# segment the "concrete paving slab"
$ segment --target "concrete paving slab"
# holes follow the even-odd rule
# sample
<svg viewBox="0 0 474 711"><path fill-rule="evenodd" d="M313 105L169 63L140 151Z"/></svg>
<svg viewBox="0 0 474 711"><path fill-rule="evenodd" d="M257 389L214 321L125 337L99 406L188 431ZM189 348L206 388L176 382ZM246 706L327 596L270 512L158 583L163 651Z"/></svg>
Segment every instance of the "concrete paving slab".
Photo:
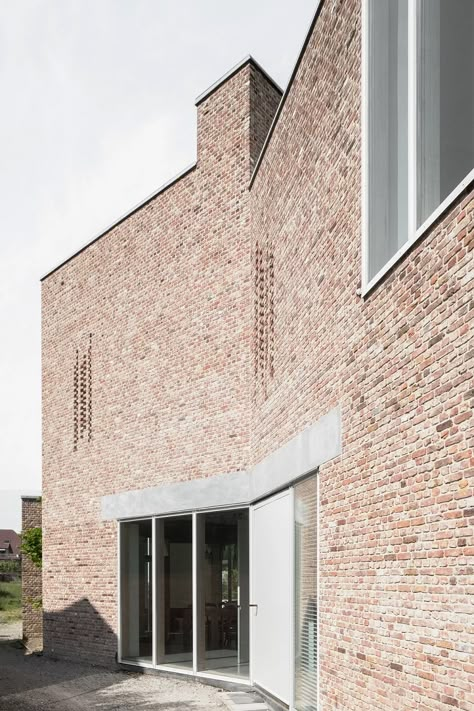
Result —
<svg viewBox="0 0 474 711"><path fill-rule="evenodd" d="M258 693L254 692L226 692L224 696L223 700L230 711L269 711L269 707Z"/></svg>
<svg viewBox="0 0 474 711"><path fill-rule="evenodd" d="M0 641L13 640L17 640L22 638L22 625L21 620L20 622L4 623L0 624Z"/></svg>

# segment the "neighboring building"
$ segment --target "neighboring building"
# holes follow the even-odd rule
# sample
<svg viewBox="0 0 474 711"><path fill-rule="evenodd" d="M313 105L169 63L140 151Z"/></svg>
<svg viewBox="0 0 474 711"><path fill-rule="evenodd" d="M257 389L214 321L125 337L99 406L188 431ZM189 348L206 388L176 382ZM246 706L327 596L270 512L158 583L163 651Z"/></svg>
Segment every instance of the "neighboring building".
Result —
<svg viewBox="0 0 474 711"><path fill-rule="evenodd" d="M474 134L472 130L474 5L465 1L326 0L321 2L285 96L250 57L198 99L198 162L43 279L44 631L46 652L111 665L117 653L119 663L255 685L293 709L355 710L474 709L474 627L473 356Z"/></svg>
<svg viewBox="0 0 474 711"><path fill-rule="evenodd" d="M22 557L22 623L23 639L30 650L39 650L42 646L43 622L42 597L42 569L35 564L25 553ZM22 496L22 534L29 530L42 527L42 500L40 496Z"/></svg>
<svg viewBox="0 0 474 711"><path fill-rule="evenodd" d="M0 529L0 561L16 561L20 559L20 552L21 538L15 531L6 529Z"/></svg>

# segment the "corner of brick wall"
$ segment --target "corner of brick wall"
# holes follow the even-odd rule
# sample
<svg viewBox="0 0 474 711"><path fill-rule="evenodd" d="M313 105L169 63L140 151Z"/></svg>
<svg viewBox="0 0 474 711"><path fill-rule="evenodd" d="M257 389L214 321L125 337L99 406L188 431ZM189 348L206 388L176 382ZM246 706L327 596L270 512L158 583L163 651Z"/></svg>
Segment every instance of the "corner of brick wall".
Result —
<svg viewBox="0 0 474 711"><path fill-rule="evenodd" d="M42 643L43 631L43 612L42 607L38 607L34 603L42 598L42 570L35 566L28 556L22 555L22 603L23 637L24 641L35 640L35 647ZM22 533L32 528L41 527L42 523L42 503L40 497L22 497Z"/></svg>

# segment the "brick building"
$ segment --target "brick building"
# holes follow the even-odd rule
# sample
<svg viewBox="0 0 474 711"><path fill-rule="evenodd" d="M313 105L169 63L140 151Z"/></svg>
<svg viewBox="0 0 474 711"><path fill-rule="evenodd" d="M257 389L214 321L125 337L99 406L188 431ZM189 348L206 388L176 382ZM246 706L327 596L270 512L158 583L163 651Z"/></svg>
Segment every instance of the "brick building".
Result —
<svg viewBox="0 0 474 711"><path fill-rule="evenodd" d="M10 529L0 529L0 561L9 561L7 562L18 561L20 558L20 548L21 540L19 535L14 531Z"/></svg>
<svg viewBox="0 0 474 711"><path fill-rule="evenodd" d="M39 649L42 645L43 619L42 608L42 570L31 559L28 555L24 554L22 558L22 623L23 639L29 649ZM22 496L22 534L30 530L42 527L42 499L38 496Z"/></svg>
<svg viewBox="0 0 474 711"><path fill-rule="evenodd" d="M474 155L469 87L474 86L471 41L459 41L474 29L470 1L325 0L320 3L285 95L251 57L245 60L198 99L198 162L43 279L43 411L44 643L48 653L108 664L118 663L254 685L293 709L473 709L474 697L472 576L474 545L472 366Z"/></svg>

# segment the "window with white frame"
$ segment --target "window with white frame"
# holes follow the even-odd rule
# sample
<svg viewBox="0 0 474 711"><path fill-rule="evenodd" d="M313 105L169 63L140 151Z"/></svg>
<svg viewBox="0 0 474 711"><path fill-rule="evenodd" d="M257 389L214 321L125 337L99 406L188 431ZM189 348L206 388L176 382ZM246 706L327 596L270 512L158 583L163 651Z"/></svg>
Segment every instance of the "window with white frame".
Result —
<svg viewBox="0 0 474 711"><path fill-rule="evenodd" d="M366 144L365 261L365 287L373 283L465 187L474 175L474 0L365 0L365 116Z"/></svg>

